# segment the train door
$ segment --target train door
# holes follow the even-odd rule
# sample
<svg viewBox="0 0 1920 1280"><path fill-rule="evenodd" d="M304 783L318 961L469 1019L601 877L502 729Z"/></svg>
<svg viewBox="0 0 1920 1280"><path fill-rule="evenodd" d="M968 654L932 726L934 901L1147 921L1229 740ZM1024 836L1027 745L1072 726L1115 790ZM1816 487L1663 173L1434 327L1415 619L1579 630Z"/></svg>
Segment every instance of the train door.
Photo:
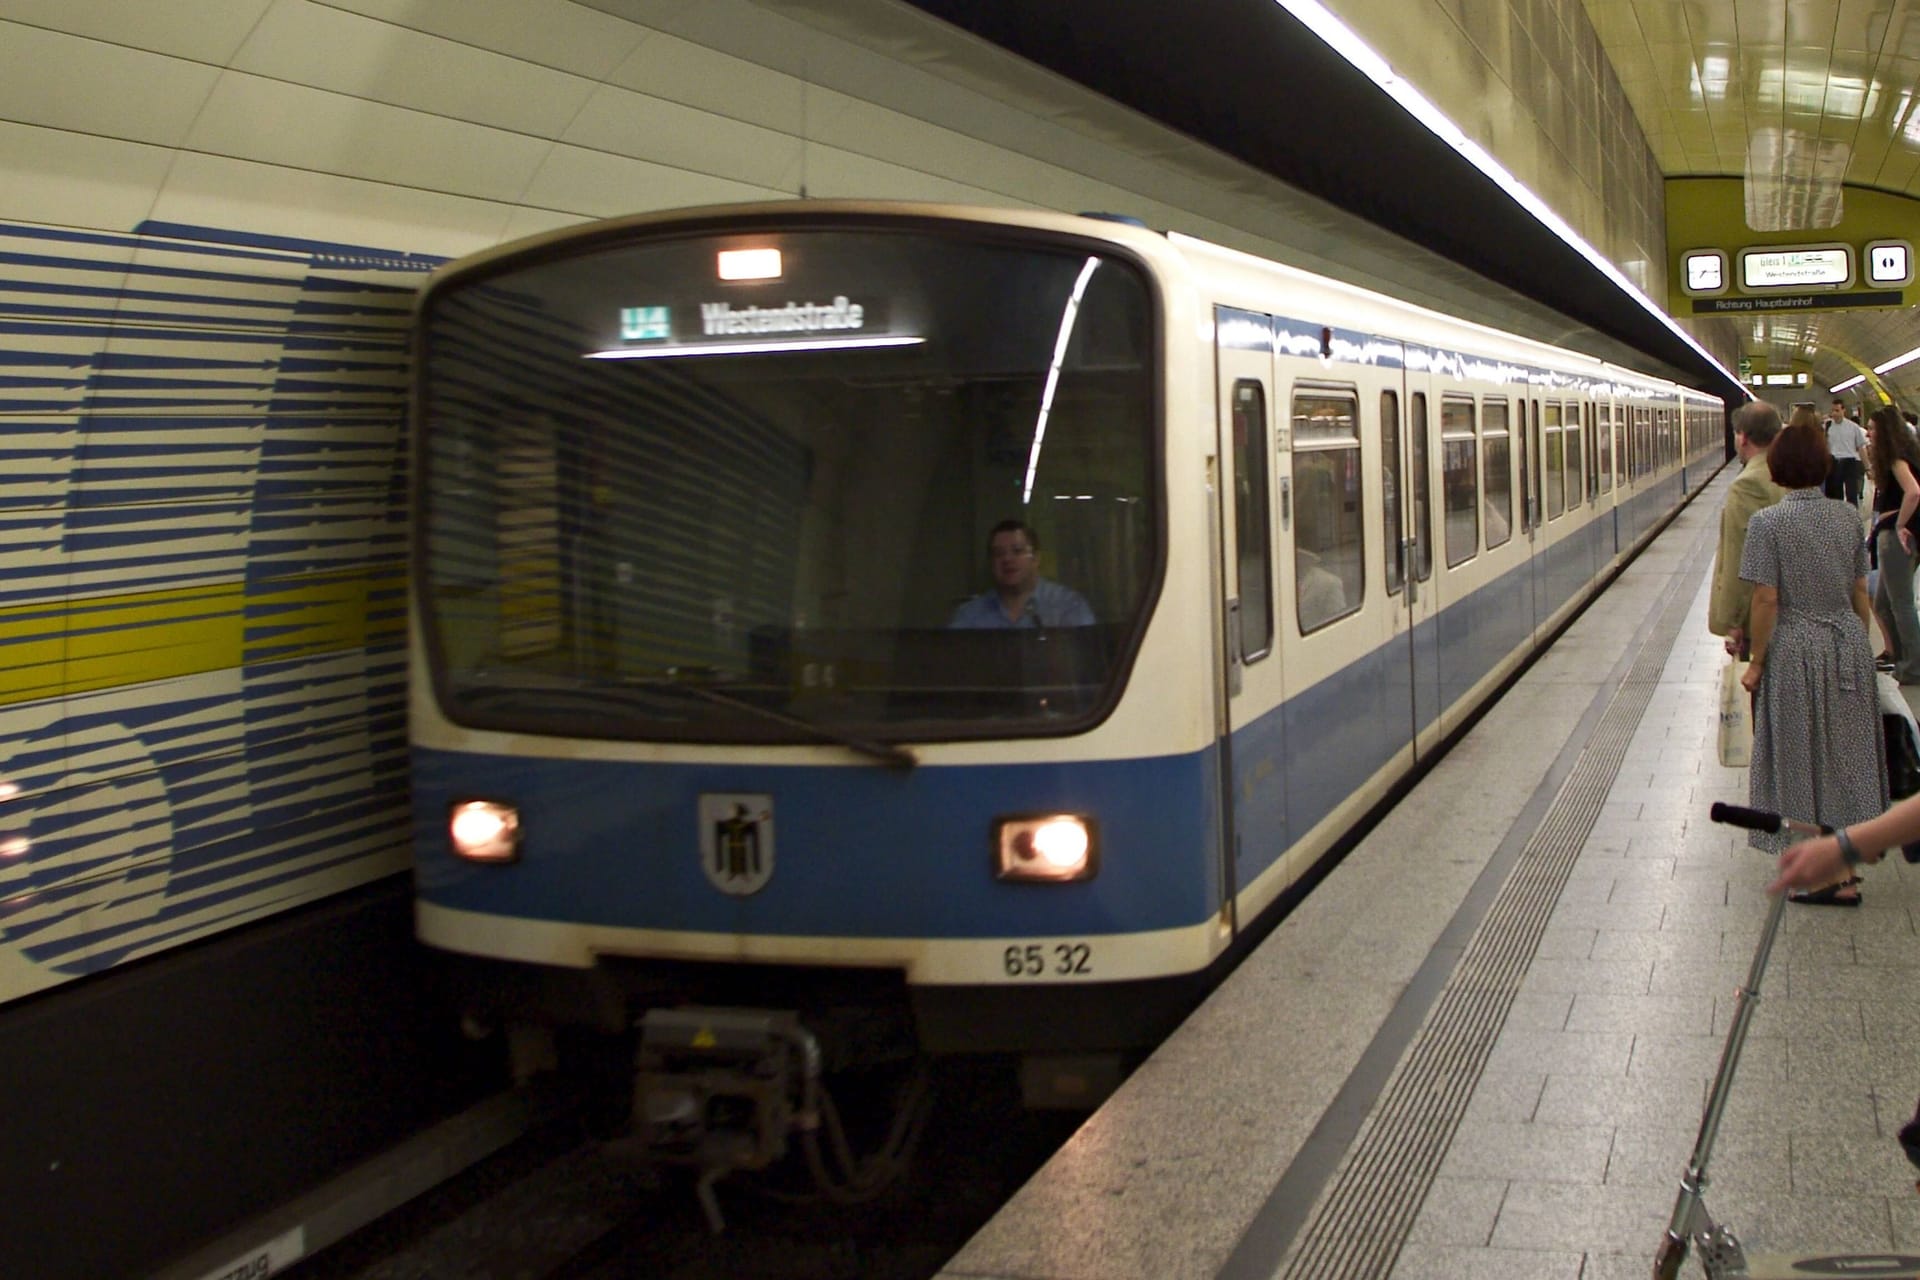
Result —
<svg viewBox="0 0 1920 1280"><path fill-rule="evenodd" d="M1401 389L1382 392L1380 410L1387 555L1386 583L1397 627L1404 629L1409 666L1410 708L1415 758L1420 758L1436 747L1440 734L1438 591L1433 576L1432 479L1433 431L1428 392L1407 382Z"/></svg>
<svg viewBox="0 0 1920 1280"><path fill-rule="evenodd" d="M1227 902L1272 870L1258 898L1268 899L1280 889L1277 862L1288 846L1282 704L1285 692L1279 655L1275 533L1277 506L1289 502L1290 480L1276 446L1272 322L1268 316L1221 307L1216 308L1217 417L1219 470L1218 499L1222 635L1224 712L1219 718L1225 896Z"/></svg>

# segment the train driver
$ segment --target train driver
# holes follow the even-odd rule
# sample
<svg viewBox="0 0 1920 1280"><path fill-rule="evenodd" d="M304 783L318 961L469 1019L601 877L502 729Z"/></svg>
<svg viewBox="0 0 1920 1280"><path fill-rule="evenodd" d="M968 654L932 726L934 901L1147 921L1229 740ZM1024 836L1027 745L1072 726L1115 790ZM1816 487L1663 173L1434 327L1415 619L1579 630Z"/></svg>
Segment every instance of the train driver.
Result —
<svg viewBox="0 0 1920 1280"><path fill-rule="evenodd" d="M988 551L993 588L963 603L954 613L948 626L958 629L1023 628L1092 626L1096 620L1085 598L1065 585L1040 577L1038 570L1039 539L1026 523L1010 519L999 522L989 534Z"/></svg>

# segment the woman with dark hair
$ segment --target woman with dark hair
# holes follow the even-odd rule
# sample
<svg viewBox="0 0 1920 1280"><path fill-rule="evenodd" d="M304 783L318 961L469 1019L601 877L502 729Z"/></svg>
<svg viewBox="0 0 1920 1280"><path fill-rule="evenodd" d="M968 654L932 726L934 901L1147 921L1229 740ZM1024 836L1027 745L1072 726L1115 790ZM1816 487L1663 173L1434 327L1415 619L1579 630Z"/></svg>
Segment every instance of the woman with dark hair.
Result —
<svg viewBox="0 0 1920 1280"><path fill-rule="evenodd" d="M1797 420L1778 435L1767 457L1774 481L1788 491L1780 501L1751 517L1741 561L1740 578L1755 585L1751 608L1751 661L1742 682L1754 696L1754 733L1749 782L1751 806L1838 828L1879 815L1888 805L1888 791L1869 623L1871 613L1866 590L1867 556L1857 513L1849 504L1824 498L1821 487L1832 461L1820 427ZM1797 901L1852 906L1860 903L1857 878L1796 895ZM1755 832L1753 845L1777 852L1790 842L1785 834Z"/></svg>
<svg viewBox="0 0 1920 1280"><path fill-rule="evenodd" d="M1920 510L1920 446L1894 406L1882 405L1868 416L1874 522L1872 527L1879 573L1873 602L1896 679L1902 684L1920 684L1920 615L1916 615L1914 582L1916 568L1915 517Z"/></svg>

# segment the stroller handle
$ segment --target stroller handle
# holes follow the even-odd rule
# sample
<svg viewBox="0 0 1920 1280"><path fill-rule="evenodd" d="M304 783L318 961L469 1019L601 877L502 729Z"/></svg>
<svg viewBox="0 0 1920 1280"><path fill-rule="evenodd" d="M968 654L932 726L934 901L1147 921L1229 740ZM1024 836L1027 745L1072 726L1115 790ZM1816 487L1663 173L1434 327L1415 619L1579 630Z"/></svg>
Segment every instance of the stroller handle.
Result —
<svg viewBox="0 0 1920 1280"><path fill-rule="evenodd" d="M1774 813L1715 801L1710 808L1709 819L1718 823L1775 834L1784 827L1808 835L1832 834L1832 828L1823 824L1817 825L1786 818ZM1909 864L1920 864L1920 841L1900 846L1903 857Z"/></svg>
<svg viewBox="0 0 1920 1280"><path fill-rule="evenodd" d="M1832 834L1832 828L1824 824L1816 824L1786 817L1772 812L1719 802L1715 802L1710 808L1709 815L1713 822L1769 833L1776 833L1784 829L1806 836Z"/></svg>
<svg viewBox="0 0 1920 1280"><path fill-rule="evenodd" d="M1783 825L1783 820L1779 814L1715 801L1710 808L1710 819L1714 822L1769 833L1777 833Z"/></svg>

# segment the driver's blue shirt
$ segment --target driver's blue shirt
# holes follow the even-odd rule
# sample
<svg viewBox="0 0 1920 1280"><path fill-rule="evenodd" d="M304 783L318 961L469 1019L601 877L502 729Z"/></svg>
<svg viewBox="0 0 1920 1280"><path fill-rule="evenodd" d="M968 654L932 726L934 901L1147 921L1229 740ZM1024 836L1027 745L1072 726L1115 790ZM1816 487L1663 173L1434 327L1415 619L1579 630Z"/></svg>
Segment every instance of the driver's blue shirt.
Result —
<svg viewBox="0 0 1920 1280"><path fill-rule="evenodd" d="M1095 625L1095 617L1086 600L1072 589L1047 579L1039 579L1019 618L1009 617L1004 610L997 591L988 591L965 602L953 614L949 626L960 629L1027 628Z"/></svg>

